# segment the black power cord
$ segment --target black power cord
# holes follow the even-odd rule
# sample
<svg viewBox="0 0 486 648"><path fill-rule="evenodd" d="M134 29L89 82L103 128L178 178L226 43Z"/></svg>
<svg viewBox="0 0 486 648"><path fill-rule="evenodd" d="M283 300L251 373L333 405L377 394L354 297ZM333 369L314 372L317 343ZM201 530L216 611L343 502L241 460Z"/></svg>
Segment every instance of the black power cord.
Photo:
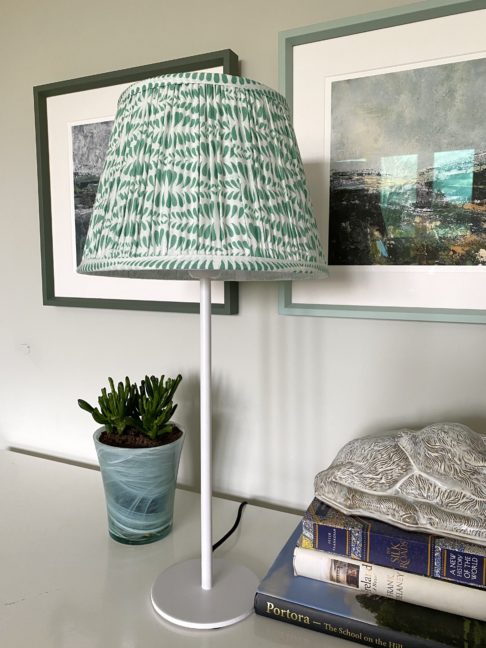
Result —
<svg viewBox="0 0 486 648"><path fill-rule="evenodd" d="M214 551L230 537L236 530L241 520L243 508L249 503L246 501L242 501L239 506L236 519L234 524L230 530L219 540L214 544L212 546L212 551Z"/></svg>

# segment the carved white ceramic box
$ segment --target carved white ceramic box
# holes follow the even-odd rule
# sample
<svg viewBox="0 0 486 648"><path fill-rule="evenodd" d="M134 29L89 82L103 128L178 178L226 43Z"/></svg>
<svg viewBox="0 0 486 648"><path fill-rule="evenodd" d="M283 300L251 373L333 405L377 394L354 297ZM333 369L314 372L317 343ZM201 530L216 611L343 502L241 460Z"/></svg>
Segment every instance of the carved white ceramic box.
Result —
<svg viewBox="0 0 486 648"><path fill-rule="evenodd" d="M389 522L405 529L421 531L472 541L486 546L486 438L463 425L455 423L443 423L428 426L419 431L404 429L380 436L365 437L351 441L340 450L332 464L315 477L315 493L318 498L345 513L366 516Z"/></svg>

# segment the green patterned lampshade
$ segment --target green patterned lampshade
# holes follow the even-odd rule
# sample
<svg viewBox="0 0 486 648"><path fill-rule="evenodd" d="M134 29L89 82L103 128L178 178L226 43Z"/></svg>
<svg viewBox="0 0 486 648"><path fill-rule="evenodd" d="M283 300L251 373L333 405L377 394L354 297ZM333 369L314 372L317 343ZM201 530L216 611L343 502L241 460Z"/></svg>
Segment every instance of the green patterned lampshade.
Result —
<svg viewBox="0 0 486 648"><path fill-rule="evenodd" d="M121 96L79 271L85 273L150 278L191 279L203 275L226 280L257 280L322 277L327 275L326 263L312 212L302 164L285 99L279 93L253 81L223 74L199 72L167 75L133 84Z"/></svg>

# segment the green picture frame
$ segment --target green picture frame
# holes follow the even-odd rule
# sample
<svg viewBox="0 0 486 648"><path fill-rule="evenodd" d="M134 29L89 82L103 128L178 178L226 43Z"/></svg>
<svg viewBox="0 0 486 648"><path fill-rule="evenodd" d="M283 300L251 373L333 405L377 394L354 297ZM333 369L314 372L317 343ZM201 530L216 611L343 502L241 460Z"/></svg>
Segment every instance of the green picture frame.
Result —
<svg viewBox="0 0 486 648"><path fill-rule="evenodd" d="M158 63L37 86L33 88L36 138L43 305L55 306L199 313L198 281L156 282L143 279L123 280L94 277L83 278L76 273L76 245L77 231L75 227L75 186L74 131L77 125L106 124L113 118L117 97L127 84L164 74L206 70L220 71L232 75L239 75L238 57L231 49L227 49ZM212 310L213 314L232 315L238 313L238 282L226 282L214 286ZM83 118L79 119L78 108L82 104ZM98 131L94 130L89 136L97 137ZM106 121L100 117L106 109ZM119 286L120 281L131 282ZM92 108L94 118L89 117ZM128 286L129 294L124 292Z"/></svg>
<svg viewBox="0 0 486 648"><path fill-rule="evenodd" d="M438 18L448 18L448 29L457 20L459 26L462 15L472 17L470 12L486 10L486 0L448 1L427 0L421 3L291 30L279 33L279 83L281 92L286 96L292 113L294 109L294 97L298 96L301 80L296 82L296 69L302 69L302 53L307 45L307 61L311 60L311 66L318 66L317 59L310 60L313 44L321 43L326 47L346 43L347 54L353 62L358 70L362 69L361 53L365 37L381 30L385 38L388 29L391 44L396 33L401 26L410 26L410 30L429 26L423 21L433 21ZM432 300L428 303L427 287L417 301L418 305L413 303L396 305L393 300L380 302L376 299L352 301L351 292L347 293L348 285L340 277L340 284L331 300L326 292L326 279L318 284L311 282L287 282L281 285L279 292L279 313L285 315L448 322L473 323L486 323L486 300L477 308L476 297L486 293L486 272L483 284L479 274L468 296L461 293L472 277L474 273L455 277L457 289L457 305L451 297L450 303L438 305ZM317 170L303 154L303 158L312 191L312 183L316 183ZM474 17L486 28L484 13ZM387 52L383 52L383 69L391 65L386 59ZM328 289L332 287L333 269L331 265ZM326 229L324 238L328 236L327 225L321 224L321 232ZM447 48L451 39L449 30L448 37L443 39ZM323 79L314 75L315 84L323 83ZM296 125L297 137L302 148L298 129ZM478 51L486 51L484 44ZM307 106L312 100L306 97ZM418 62L417 67L425 64ZM415 48L407 48L413 52ZM344 297L341 303L340 296Z"/></svg>

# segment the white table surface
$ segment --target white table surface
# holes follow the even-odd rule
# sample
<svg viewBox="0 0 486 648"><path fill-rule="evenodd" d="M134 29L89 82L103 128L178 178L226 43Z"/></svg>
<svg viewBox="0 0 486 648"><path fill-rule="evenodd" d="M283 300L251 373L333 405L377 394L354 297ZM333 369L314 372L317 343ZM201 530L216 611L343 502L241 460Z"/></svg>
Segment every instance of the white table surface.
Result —
<svg viewBox="0 0 486 648"><path fill-rule="evenodd" d="M98 471L8 451L0 451L0 647L5 648L175 648L183 647L242 648L281 646L344 648L352 643L254 615L229 628L201 631L183 629L166 622L155 613L150 602L150 591L154 580L161 571L172 564L199 555L199 496L180 489L176 494L173 531L165 538L149 545L129 546L116 543L108 535L102 481ZM247 505L239 529L215 554L249 566L261 579L301 517ZM213 498L213 536L217 540L232 526L237 512L237 502Z"/></svg>

